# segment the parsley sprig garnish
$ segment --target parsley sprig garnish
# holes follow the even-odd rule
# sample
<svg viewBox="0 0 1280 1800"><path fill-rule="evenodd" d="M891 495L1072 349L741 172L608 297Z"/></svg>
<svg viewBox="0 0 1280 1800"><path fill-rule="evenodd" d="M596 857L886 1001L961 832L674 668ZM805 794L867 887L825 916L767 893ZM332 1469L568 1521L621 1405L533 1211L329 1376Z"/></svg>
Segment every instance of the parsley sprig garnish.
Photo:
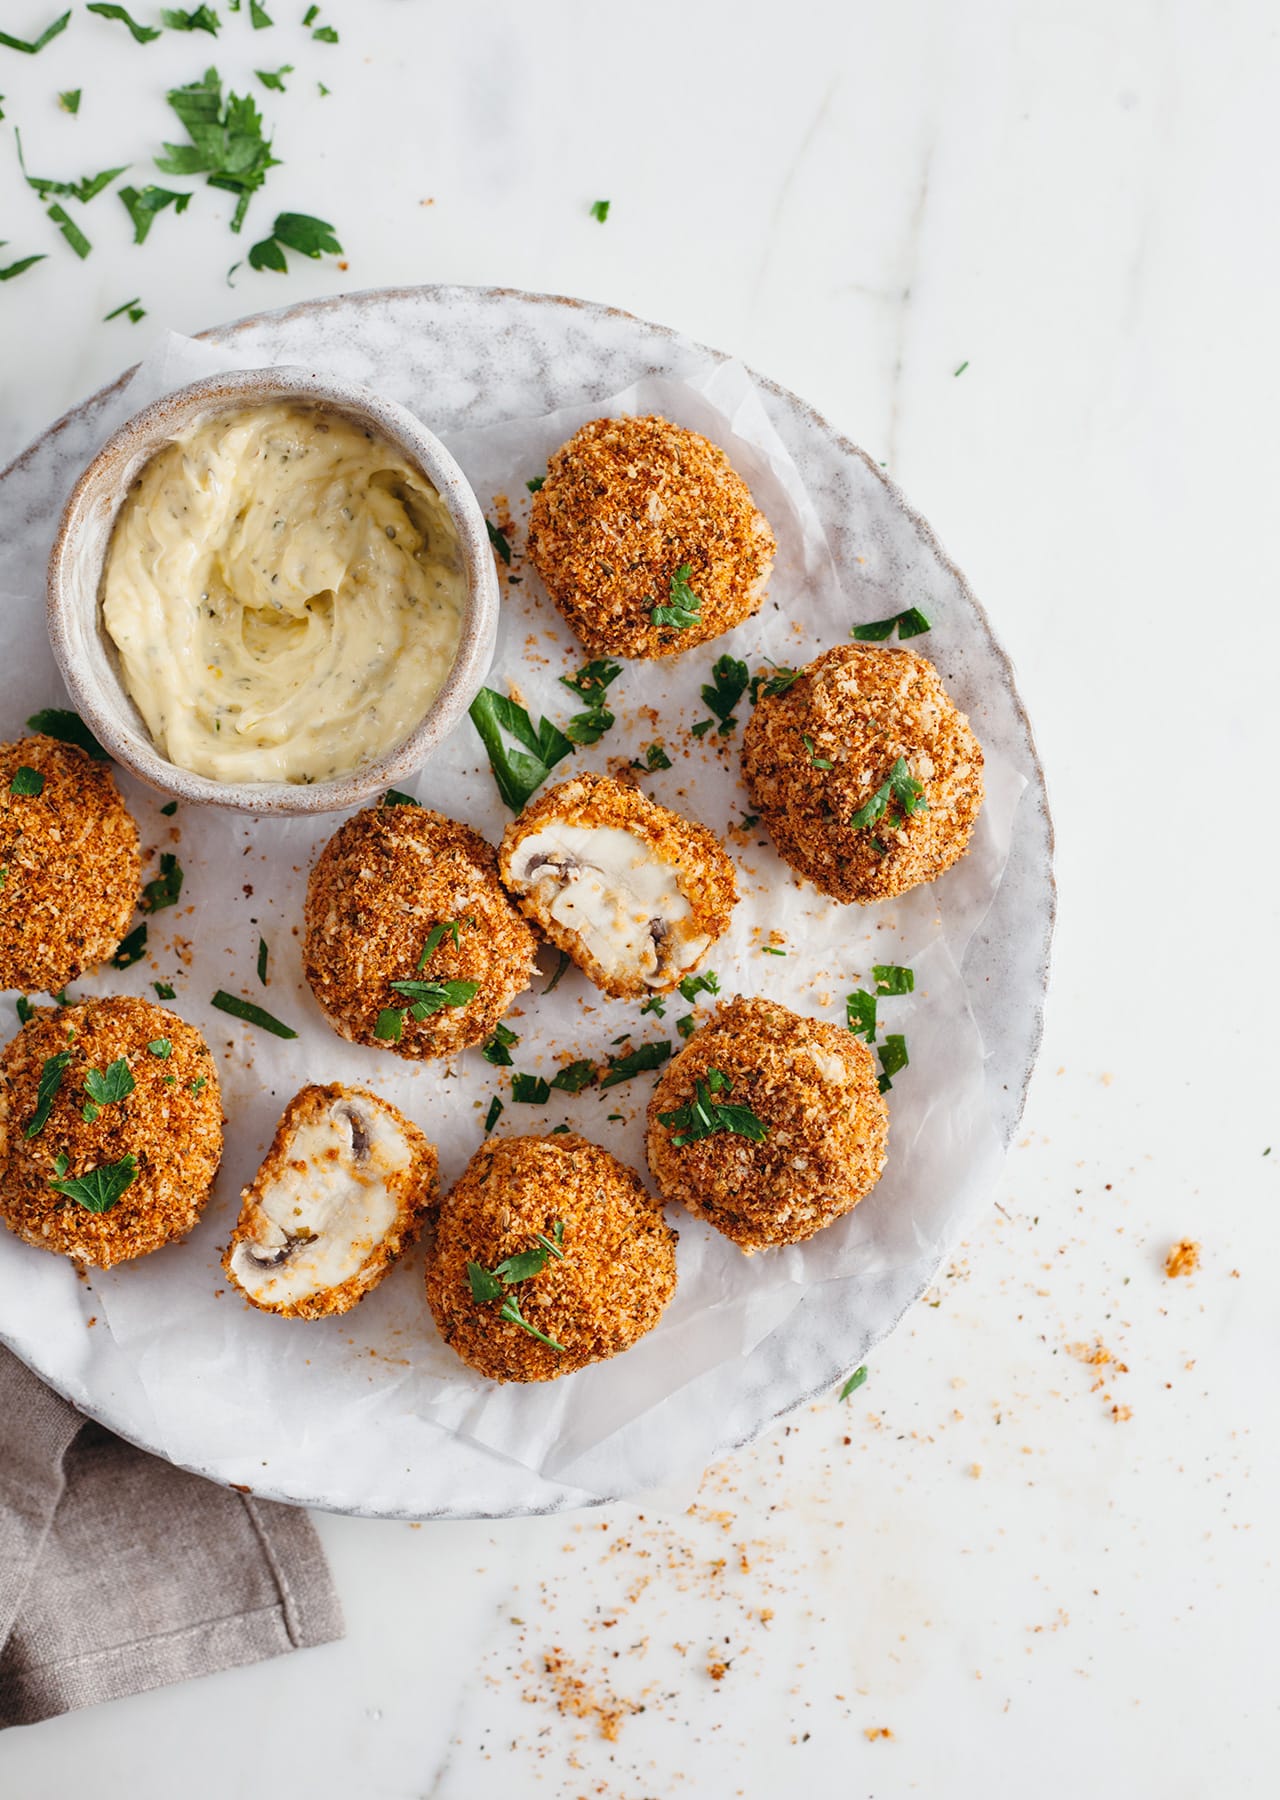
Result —
<svg viewBox="0 0 1280 1800"><path fill-rule="evenodd" d="M659 1069L671 1056L671 1044L669 1040L650 1040L634 1050L609 1059L605 1073L600 1083L603 1090L611 1087L638 1074Z"/></svg>
<svg viewBox="0 0 1280 1800"><path fill-rule="evenodd" d="M892 1077L909 1064L904 1034L887 1034L882 1046L875 1046L879 998L902 997L914 991L914 971L902 964L873 965L874 993L859 989L846 996L846 1022L849 1030L877 1050L881 1065L878 1086L881 1094L892 1088Z"/></svg>
<svg viewBox="0 0 1280 1800"><path fill-rule="evenodd" d="M103 1107L122 1101L133 1092L136 1085L126 1057L116 1058L103 1072L91 1067L86 1073L84 1083L87 1100L82 1113L85 1122L91 1123L98 1117Z"/></svg>
<svg viewBox="0 0 1280 1800"><path fill-rule="evenodd" d="M876 824L893 808L900 808L905 818L912 818L917 811L927 810L923 784L911 776L905 758L898 756L887 779L863 806L853 813L849 822L853 829L864 830Z"/></svg>
<svg viewBox="0 0 1280 1800"><path fill-rule="evenodd" d="M175 855L165 851L160 857L160 874L144 885L141 902L142 909L151 914L175 905L180 897L184 880L184 873Z"/></svg>
<svg viewBox="0 0 1280 1800"><path fill-rule="evenodd" d="M467 1262L467 1277L472 1298L481 1305L500 1300L499 1317L518 1326L539 1341L559 1352L564 1352L564 1346L523 1317L518 1297L508 1290L540 1274L549 1259L563 1260L564 1225L558 1220L553 1223L550 1234L536 1233L534 1247L507 1257L491 1271L475 1261Z"/></svg>
<svg viewBox="0 0 1280 1800"><path fill-rule="evenodd" d="M505 804L515 813L520 812L557 763L573 753L573 742L545 717L536 728L525 707L487 687L480 689L468 712L485 746L499 792ZM510 748L504 741L503 732L515 739L520 748Z"/></svg>
<svg viewBox="0 0 1280 1800"><path fill-rule="evenodd" d="M655 626L664 626L679 630L685 630L701 622L701 598L694 593L688 584L692 571L690 563L684 563L677 568L670 578L667 604L653 604L650 615L651 621Z"/></svg>
<svg viewBox="0 0 1280 1800"><path fill-rule="evenodd" d="M505 1067L512 1066L511 1047L519 1042L518 1035L500 1022L495 1026L493 1034L481 1049L481 1054L492 1066Z"/></svg>
<svg viewBox="0 0 1280 1800"><path fill-rule="evenodd" d="M342 247L329 223L311 215L283 211L277 215L270 235L250 248L247 260L253 269L287 273L286 248L315 260L326 254L342 255Z"/></svg>
<svg viewBox="0 0 1280 1800"><path fill-rule="evenodd" d="M695 1078L695 1098L685 1106L659 1115L659 1122L669 1128L673 1147L680 1148L691 1142L699 1141L720 1132L735 1134L760 1143L768 1137L769 1127L747 1106L726 1104L715 1099L716 1093L732 1093L733 1082L716 1067L708 1067L706 1080Z"/></svg>
<svg viewBox="0 0 1280 1800"><path fill-rule="evenodd" d="M931 629L931 620L918 608L912 607L887 618L856 627L852 634L855 640L863 642L882 642L891 637L896 626L900 640L905 640L927 632Z"/></svg>
<svg viewBox="0 0 1280 1800"><path fill-rule="evenodd" d="M271 140L263 136L263 120L252 97L229 93L224 104L220 75L211 66L199 81L169 91L167 99L188 133L189 144L164 144L165 156L155 158L157 167L164 173L179 175L207 174L208 185L237 194L237 203L231 225L232 232L240 232L251 197L264 182L268 170L280 162L271 154Z"/></svg>
<svg viewBox="0 0 1280 1800"><path fill-rule="evenodd" d="M588 710L571 716L564 729L566 735L575 745L592 745L615 723L615 716L603 702L608 686L622 673L621 665L605 659L597 659L581 667L574 676L560 676L561 683L588 702Z"/></svg>
<svg viewBox="0 0 1280 1800"><path fill-rule="evenodd" d="M407 1008L386 1007L378 1014L374 1030L374 1036L383 1041L398 1042L403 1034L406 1015L418 1022L447 1008L459 1008L468 1004L479 989L479 982L464 980L431 981L414 978L390 981L389 986L410 1002ZM461 927L465 924L474 924L473 920L456 919L436 923L430 929L416 967L419 972L424 969L446 936L452 936L455 946L459 943Z"/></svg>
<svg viewBox="0 0 1280 1800"><path fill-rule="evenodd" d="M733 712L749 685L749 672L746 663L723 653L713 666L711 683L701 685L701 697L716 718L698 722L691 728L695 736L703 736L718 719L718 735L727 736L734 730L737 722Z"/></svg>
<svg viewBox="0 0 1280 1800"><path fill-rule="evenodd" d="M145 241L157 215L171 204L178 215L185 211L192 197L190 193L171 190L150 184L140 190L128 184L117 191L128 212L134 228L134 243L140 245Z"/></svg>
<svg viewBox="0 0 1280 1800"><path fill-rule="evenodd" d="M771 675L767 675L762 672L752 677L750 684L750 699L753 706L757 705L762 697L774 697L784 694L799 679L802 672L789 667L775 665L775 672Z"/></svg>
<svg viewBox="0 0 1280 1800"><path fill-rule="evenodd" d="M129 1151L116 1163L98 1166L77 1177L65 1178L65 1158L59 1178L52 1179L49 1184L54 1190L74 1200L88 1211L101 1214L111 1210L137 1176L137 1158Z"/></svg>
<svg viewBox="0 0 1280 1800"><path fill-rule="evenodd" d="M77 713L68 709L48 708L31 715L26 721L28 729L33 731L79 747L95 760L110 761L108 754Z"/></svg>

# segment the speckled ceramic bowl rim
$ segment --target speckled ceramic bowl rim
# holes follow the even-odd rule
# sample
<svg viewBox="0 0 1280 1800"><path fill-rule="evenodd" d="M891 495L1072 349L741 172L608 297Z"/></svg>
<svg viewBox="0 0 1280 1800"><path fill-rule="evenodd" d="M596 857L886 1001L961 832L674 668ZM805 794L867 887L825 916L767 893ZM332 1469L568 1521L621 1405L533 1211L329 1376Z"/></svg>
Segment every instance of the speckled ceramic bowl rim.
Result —
<svg viewBox="0 0 1280 1800"><path fill-rule="evenodd" d="M483 681L493 652L499 604L498 585L483 512L461 470L441 441L408 409L360 384L285 365L224 373L201 379L149 403L113 433L81 474L63 510L47 568L47 622L52 651L74 705L111 756L149 786L185 803L217 805L261 815L307 814L350 809L415 773L462 718ZM279 401L296 400L345 414L382 436L440 492L457 532L468 586L456 656L439 692L412 731L389 752L342 776L309 784L222 782L183 769L158 752L123 684L116 652L101 621L101 573L115 520L138 471L175 435L201 418ZM86 544L91 531L101 534L101 550ZM94 640L103 664L95 668Z"/></svg>

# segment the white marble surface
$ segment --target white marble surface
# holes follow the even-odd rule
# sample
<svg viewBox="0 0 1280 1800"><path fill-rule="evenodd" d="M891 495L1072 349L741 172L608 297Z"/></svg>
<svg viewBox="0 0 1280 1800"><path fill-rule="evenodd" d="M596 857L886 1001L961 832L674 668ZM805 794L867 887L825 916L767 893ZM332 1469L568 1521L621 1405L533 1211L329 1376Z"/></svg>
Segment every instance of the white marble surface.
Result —
<svg viewBox="0 0 1280 1800"><path fill-rule="evenodd" d="M351 1626L346 1643L4 1735L0 1793L33 1800L289 1795L490 1800L491 1796L845 1795L1234 1796L1273 1794L1279 1737L1275 1680L1278 1348L1271 1270L1280 1213L1280 1120L1277 1116L1273 693L1277 238L1272 225L1280 38L1264 0L1156 5L1137 0L1005 0L621 6L328 0L341 45L313 44L277 0L275 28L133 46L121 28L84 16L37 60L0 50L0 211L9 259L48 246L49 260L0 290L0 457L137 354L153 324L192 330L240 312L351 287L433 280L493 282L589 295L680 326L789 383L886 463L968 573L1015 657L1047 765L1058 828L1062 911L1046 1045L1022 1133L988 1219L888 1345L851 1403L824 1403L706 1477L697 1498L573 1520L421 1527L321 1519ZM12 158L15 120L36 173L77 174L148 155L169 129L162 91L215 59L226 76L296 63L291 94L265 97L282 158L250 226L286 206L332 219L351 264L222 279L236 251L221 198L203 190L183 220L163 216L140 251L110 194L85 209L95 253L81 265L49 231ZM1166 1281L1164 1253L1183 1234L1203 1242L1200 1273ZM9 0L4 29L38 31L55 0ZM150 310L142 326L98 321L134 293ZM58 112L56 90L84 87L79 118ZM594 1697L574 1715L571 1676Z"/></svg>

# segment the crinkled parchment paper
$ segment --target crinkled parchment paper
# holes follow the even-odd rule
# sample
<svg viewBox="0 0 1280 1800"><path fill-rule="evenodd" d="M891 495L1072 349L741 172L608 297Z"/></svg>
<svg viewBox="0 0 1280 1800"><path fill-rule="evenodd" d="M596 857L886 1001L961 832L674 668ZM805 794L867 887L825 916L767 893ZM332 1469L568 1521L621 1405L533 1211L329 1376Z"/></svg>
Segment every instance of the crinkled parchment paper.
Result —
<svg viewBox="0 0 1280 1800"><path fill-rule="evenodd" d="M287 1099L307 1081L367 1084L407 1111L439 1146L442 1182L452 1183L480 1142L491 1096L505 1100L497 1133L546 1132L564 1122L644 1172L643 1119L653 1075L532 1106L512 1103L510 1077L470 1050L451 1064L418 1065L343 1041L328 1028L301 975L300 933L307 870L338 819L279 821L184 807L166 820L153 793L122 779L148 848L175 850L187 875L180 906L151 919L146 961L76 983L73 993L152 992L157 979L175 986L174 1008L204 1032L220 1065L228 1127L222 1175L201 1224L186 1243L80 1284L72 1270L4 1236L0 1244L0 1303L37 1278L50 1333L94 1332L109 1334L123 1357L116 1379L146 1394L156 1442L181 1463L259 1469L265 1486L284 1446L296 1492L324 1493L331 1457L368 1456L373 1510L382 1442L404 1445L406 1420L442 1428L420 1436L438 1458L455 1432L588 1496L661 1481L700 1465L716 1440L717 1421L680 1395L697 1377L744 1354L782 1323L812 1283L918 1265L921 1285L995 1179L1002 1153L982 1088L983 1049L959 973L965 945L985 914L1001 876L1024 775L988 756L985 805L970 854L934 886L871 908L838 906L795 880L756 827L740 828L749 804L737 770L746 696L731 736L689 732L709 712L699 694L717 654L797 666L888 608L874 596L874 544L868 544L867 604L845 570L842 592L817 516L745 370L711 362L694 380L646 379L605 403L446 437L492 520L509 522L514 561L502 570L503 612L491 685L515 684L531 712L562 722L582 705L557 679L585 661L523 554L529 480L580 423L603 412L659 412L721 443L773 525L780 547L764 610L730 635L673 660L628 663L607 696L618 723L598 744L560 765L551 779L633 758L660 740L674 766L640 779L652 797L713 827L730 845L743 893L730 930L708 959L724 993L768 994L804 1013L843 1023L845 994L871 983L873 963L911 964L915 993L880 1002L881 1030L905 1034L911 1063L893 1082L888 1170L857 1210L804 1245L748 1258L700 1222L679 1216L679 1288L659 1327L626 1355L551 1384L499 1387L471 1374L437 1338L423 1296L420 1257L410 1255L352 1315L319 1323L285 1321L248 1309L219 1268L242 1186L252 1177ZM540 976L511 1012L515 1069L549 1077L570 1057L604 1061L623 1032L683 1044L674 1022L690 1008L674 996L661 1019L603 997L573 968L545 994L557 958L544 951ZM29 710L63 701L44 637L38 570L7 569L0 613L0 647L8 674L4 734L16 737ZM474 729L465 721L411 786L423 804L463 818L496 842L508 820ZM158 394L238 362L210 345L165 338L113 401L108 430ZM219 986L260 1002L300 1032L285 1043L210 1008ZM940 613L920 648L946 671L949 634L964 626ZM259 936L269 945L269 986L255 977Z"/></svg>

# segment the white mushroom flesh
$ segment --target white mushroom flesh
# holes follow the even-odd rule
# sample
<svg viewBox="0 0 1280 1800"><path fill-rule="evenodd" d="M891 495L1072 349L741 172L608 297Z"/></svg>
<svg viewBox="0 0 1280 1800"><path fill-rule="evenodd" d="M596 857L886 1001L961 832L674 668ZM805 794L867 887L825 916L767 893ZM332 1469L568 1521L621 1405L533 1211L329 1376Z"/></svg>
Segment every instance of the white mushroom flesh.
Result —
<svg viewBox="0 0 1280 1800"><path fill-rule="evenodd" d="M234 1245L230 1274L251 1297L272 1306L293 1305L338 1287L360 1273L395 1224L401 1208L389 1180L410 1166L413 1152L398 1121L367 1103L344 1097L299 1124L285 1150L285 1158L264 1183L261 1174L246 1198L245 1218L251 1222L251 1232Z"/></svg>
<svg viewBox="0 0 1280 1800"><path fill-rule="evenodd" d="M577 936L589 954L609 976L640 975L647 985L660 985L672 975L692 968L708 947L709 937L689 931L692 909L680 886L678 866L655 857L651 847L634 834L615 827L587 827L553 823L521 841L511 861L513 882L532 893L551 920Z"/></svg>

